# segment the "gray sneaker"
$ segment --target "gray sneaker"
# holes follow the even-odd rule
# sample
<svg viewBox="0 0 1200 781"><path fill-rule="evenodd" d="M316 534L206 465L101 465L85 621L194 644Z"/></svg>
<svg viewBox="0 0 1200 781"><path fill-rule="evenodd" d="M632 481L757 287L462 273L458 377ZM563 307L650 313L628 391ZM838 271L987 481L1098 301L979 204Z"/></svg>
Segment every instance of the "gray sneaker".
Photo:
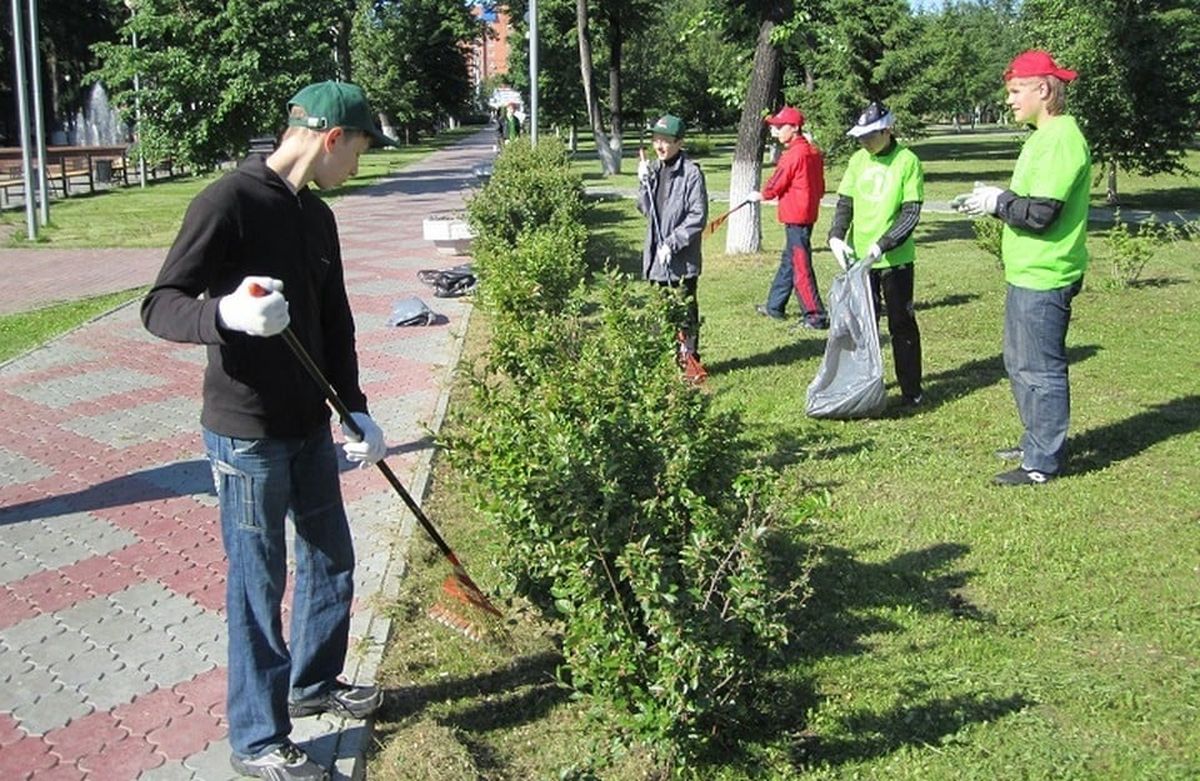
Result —
<svg viewBox="0 0 1200 781"><path fill-rule="evenodd" d="M288 708L289 716L296 718L327 712L355 719L363 719L373 714L382 705L382 692L374 686L356 686L340 681L335 681L332 687L325 692L308 699L289 702Z"/></svg>
<svg viewBox="0 0 1200 781"><path fill-rule="evenodd" d="M325 770L312 761L304 752L291 742L287 742L268 754L252 759L241 758L235 755L231 756L231 764L234 770L244 776L261 778L270 781L327 781L328 775Z"/></svg>

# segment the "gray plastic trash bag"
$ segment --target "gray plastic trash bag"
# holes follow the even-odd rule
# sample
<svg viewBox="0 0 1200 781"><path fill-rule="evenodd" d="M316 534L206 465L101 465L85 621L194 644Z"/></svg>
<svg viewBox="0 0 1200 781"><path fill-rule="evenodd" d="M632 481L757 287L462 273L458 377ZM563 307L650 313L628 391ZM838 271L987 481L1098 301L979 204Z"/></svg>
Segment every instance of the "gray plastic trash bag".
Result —
<svg viewBox="0 0 1200 781"><path fill-rule="evenodd" d="M869 281L869 267L860 261L834 279L829 301L830 327L824 358L817 374L807 390L806 414L812 417L841 419L866 417L881 413L886 403L881 353Z"/></svg>
<svg viewBox="0 0 1200 781"><path fill-rule="evenodd" d="M393 302L392 311L387 321L388 326L401 326L432 325L438 317L419 297L415 296Z"/></svg>

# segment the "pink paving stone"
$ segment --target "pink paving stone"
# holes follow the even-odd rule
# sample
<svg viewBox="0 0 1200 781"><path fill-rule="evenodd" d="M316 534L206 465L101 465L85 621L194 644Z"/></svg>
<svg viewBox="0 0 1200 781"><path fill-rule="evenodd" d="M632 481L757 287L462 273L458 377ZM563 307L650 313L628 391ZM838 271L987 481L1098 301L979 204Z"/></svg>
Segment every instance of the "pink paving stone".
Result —
<svg viewBox="0 0 1200 781"><path fill-rule="evenodd" d="M20 729L16 720L8 713L0 712L0 749L14 744L26 738L26 733Z"/></svg>
<svg viewBox="0 0 1200 781"><path fill-rule="evenodd" d="M132 568L109 555L91 557L63 569L63 574L69 579L82 585L93 596L102 596L118 592L137 582L139 578Z"/></svg>
<svg viewBox="0 0 1200 781"><path fill-rule="evenodd" d="M211 743L225 736L227 730L220 720L204 711L193 711L186 715L173 719L166 725L149 733L146 739L156 747L157 752L173 760L182 759L202 751Z"/></svg>
<svg viewBox="0 0 1200 781"><path fill-rule="evenodd" d="M0 625L0 629L4 629L38 615L38 611L30 601L16 594L7 585L0 588Z"/></svg>
<svg viewBox="0 0 1200 781"><path fill-rule="evenodd" d="M129 703L118 706L111 712L121 728L129 732L131 738L141 740L150 732L167 724L171 719L183 716L192 710L192 706L185 703L180 695L170 689L160 688L138 697Z"/></svg>
<svg viewBox="0 0 1200 781"><path fill-rule="evenodd" d="M38 612L54 612L71 606L83 600L90 599L91 595L85 587L66 578L60 569L37 572L8 585L15 595L31 603Z"/></svg>
<svg viewBox="0 0 1200 781"><path fill-rule="evenodd" d="M87 778L84 772L75 765L61 760L58 764L48 770L40 771L36 773L34 781L82 781Z"/></svg>
<svg viewBox="0 0 1200 781"><path fill-rule="evenodd" d="M64 727L52 730L43 736L44 741L52 747L52 751L65 762L72 765L81 757L98 753L105 745L118 742L127 738L128 733L119 727L116 719L111 712L94 712L86 716L75 719Z"/></svg>
<svg viewBox="0 0 1200 781"><path fill-rule="evenodd" d="M200 575L192 574L185 578L181 577L169 579L162 582L165 586L176 592L184 595L205 609L210 611L224 613L225 605L225 588L224 573L214 573L210 570L198 570L193 571L204 573ZM212 582L206 583L197 582L200 578L210 577Z"/></svg>
<svg viewBox="0 0 1200 781"><path fill-rule="evenodd" d="M106 745L99 753L80 758L78 766L87 773L88 781L133 781L144 771L161 765L166 761L165 757L155 752L152 745L142 737L130 737L113 744Z"/></svg>
<svg viewBox="0 0 1200 781"><path fill-rule="evenodd" d="M226 696L227 676L227 667L218 667L207 672L202 673L191 680L176 685L173 690L181 697L183 702L192 707L195 711L210 712L213 707L219 704L223 704Z"/></svg>
<svg viewBox="0 0 1200 781"><path fill-rule="evenodd" d="M58 762L58 758L49 753L50 746L38 737L29 737L0 751L0 778L6 781L29 778L38 772L50 769Z"/></svg>

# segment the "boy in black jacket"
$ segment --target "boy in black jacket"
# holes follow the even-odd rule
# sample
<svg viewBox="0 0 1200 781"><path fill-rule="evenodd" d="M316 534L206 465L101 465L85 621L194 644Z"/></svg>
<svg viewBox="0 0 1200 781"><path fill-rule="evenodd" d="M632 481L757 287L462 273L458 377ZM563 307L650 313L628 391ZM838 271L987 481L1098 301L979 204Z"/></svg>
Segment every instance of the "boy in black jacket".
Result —
<svg viewBox="0 0 1200 781"><path fill-rule="evenodd" d="M266 158L254 155L195 197L155 284L141 305L145 328L164 339L208 345L201 423L219 497L223 541L227 557L228 686L227 703L233 768L244 775L275 779L323 779L327 774L290 741L291 718L329 711L361 719L377 709L382 697L374 687L352 686L338 680L347 652L354 563L352 542L340 492L337 461L323 395L281 339L270 338L289 325L352 412L365 438L342 445L350 461L372 464L386 454L383 433L368 414L366 398L359 385L353 321L346 294L336 225L332 210L307 187L335 187L357 172L358 158L372 143L396 144L377 130L363 90L349 83L325 82L304 87L288 104L288 126L277 149ZM287 564L284 522L290 511L296 528L296 567L290 643L284 641L280 619Z"/></svg>

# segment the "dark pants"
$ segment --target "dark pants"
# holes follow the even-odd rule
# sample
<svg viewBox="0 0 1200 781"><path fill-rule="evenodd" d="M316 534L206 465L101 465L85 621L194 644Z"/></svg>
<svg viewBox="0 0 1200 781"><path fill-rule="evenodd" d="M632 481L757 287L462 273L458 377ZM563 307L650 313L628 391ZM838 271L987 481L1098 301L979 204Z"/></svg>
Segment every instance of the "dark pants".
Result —
<svg viewBox="0 0 1200 781"><path fill-rule="evenodd" d="M689 277L670 282L657 281L653 284L677 290L683 298L686 308L685 320L678 328L683 337L682 346L684 351L693 355L699 360L699 336L700 324L697 295L698 277Z"/></svg>
<svg viewBox="0 0 1200 781"><path fill-rule="evenodd" d="M810 239L811 225L785 224L786 243L782 253L778 270L769 290L766 308L773 315L783 317L790 294L794 291L803 311L801 317L813 325L826 325L828 320L827 313L820 296L812 264Z"/></svg>
<svg viewBox="0 0 1200 781"><path fill-rule="evenodd" d="M913 400L922 394L922 361L920 335L914 311L914 268L912 263L901 266L877 269L872 269L869 274L877 318L885 305L892 346L896 376L903 395Z"/></svg>

